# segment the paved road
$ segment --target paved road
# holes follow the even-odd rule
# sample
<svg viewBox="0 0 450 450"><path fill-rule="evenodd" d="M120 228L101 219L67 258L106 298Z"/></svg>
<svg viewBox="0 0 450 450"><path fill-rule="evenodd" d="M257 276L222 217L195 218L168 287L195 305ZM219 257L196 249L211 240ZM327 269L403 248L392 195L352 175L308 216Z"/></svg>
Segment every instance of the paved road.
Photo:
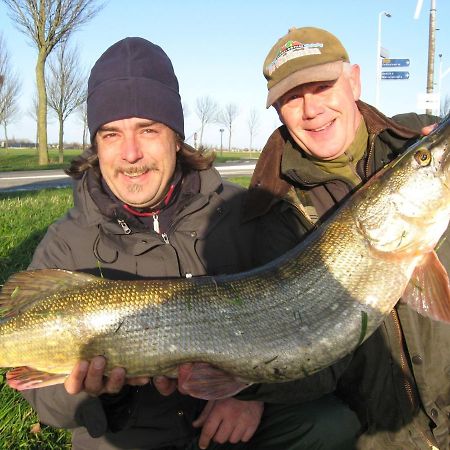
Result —
<svg viewBox="0 0 450 450"><path fill-rule="evenodd" d="M36 170L34 171L8 172L0 172L0 192L9 192L33 190L48 188L66 187L71 184L71 179L61 170ZM216 167L224 178L239 176L246 176L252 174L256 163L249 161L243 161L238 164L234 163L216 165Z"/></svg>

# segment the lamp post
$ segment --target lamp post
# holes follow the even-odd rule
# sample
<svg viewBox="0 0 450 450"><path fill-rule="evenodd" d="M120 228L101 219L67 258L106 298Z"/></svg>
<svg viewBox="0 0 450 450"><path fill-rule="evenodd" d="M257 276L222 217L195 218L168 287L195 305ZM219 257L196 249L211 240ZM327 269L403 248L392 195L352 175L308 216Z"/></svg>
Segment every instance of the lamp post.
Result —
<svg viewBox="0 0 450 450"><path fill-rule="evenodd" d="M434 65L435 43L436 19L436 4L435 0L431 0L430 8L429 25L429 31L428 54L427 82L427 94L433 94L434 76ZM432 109L428 108L426 110L427 115L433 113Z"/></svg>
<svg viewBox="0 0 450 450"><path fill-rule="evenodd" d="M439 101L440 99L439 105L441 105L441 103L440 103L442 99L441 97L442 91L441 92L442 86L442 82L443 78L447 76L450 72L450 67L449 67L444 71L443 72L442 63L442 53L438 55L439 57L439 74L438 85ZM444 108L448 108L448 103L444 101ZM441 112L441 108L439 107L438 116ZM443 110L444 114L449 111L447 111Z"/></svg>
<svg viewBox="0 0 450 450"><path fill-rule="evenodd" d="M222 157L223 141L223 135L224 129L222 128L218 131L220 131L220 137L221 135L220 142L220 154Z"/></svg>
<svg viewBox="0 0 450 450"><path fill-rule="evenodd" d="M380 92L381 70L382 63L381 52L381 25L382 17L385 16L389 18L391 17L391 14L385 11L383 11L378 14L378 33L377 40L376 75L376 92L375 105L378 110L379 106Z"/></svg>

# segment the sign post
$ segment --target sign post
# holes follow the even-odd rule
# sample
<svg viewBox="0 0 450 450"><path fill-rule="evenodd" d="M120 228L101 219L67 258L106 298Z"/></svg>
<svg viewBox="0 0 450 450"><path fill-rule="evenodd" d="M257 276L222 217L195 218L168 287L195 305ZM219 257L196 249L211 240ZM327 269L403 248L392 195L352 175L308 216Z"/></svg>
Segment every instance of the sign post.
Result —
<svg viewBox="0 0 450 450"><path fill-rule="evenodd" d="M410 59L395 59L383 58L382 63L382 67L390 68L399 67L409 67L410 65Z"/></svg>
<svg viewBox="0 0 450 450"><path fill-rule="evenodd" d="M409 79L410 74L406 71L383 71L382 74L381 78L385 80L390 79L390 80Z"/></svg>

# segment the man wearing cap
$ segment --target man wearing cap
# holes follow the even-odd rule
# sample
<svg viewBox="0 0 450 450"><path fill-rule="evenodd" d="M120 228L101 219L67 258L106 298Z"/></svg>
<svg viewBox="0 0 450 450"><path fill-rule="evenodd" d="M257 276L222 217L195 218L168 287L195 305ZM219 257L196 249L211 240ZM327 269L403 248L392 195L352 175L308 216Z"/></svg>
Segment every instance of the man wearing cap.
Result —
<svg viewBox="0 0 450 450"><path fill-rule="evenodd" d="M267 107L274 106L283 124L269 138L255 169L247 199L246 220L260 220L262 225L258 229L271 236L259 250L269 258L274 246L286 251L336 209L355 190L377 171L423 134L430 132L430 125L437 122L437 117L409 113L388 118L373 107L361 101L360 66L350 64L346 50L335 36L322 29L308 27L292 29L273 46L266 58L263 69L268 88ZM353 355L345 371L324 371L322 381L344 398L357 413L362 425L357 449L449 449L450 377L450 326L421 317L407 306L399 303L377 331ZM300 381L286 385L286 396L293 401L301 401L305 392ZM438 249L438 254L448 272L450 267L450 239L445 239ZM274 392L264 392L269 386L261 385L251 398L270 399ZM284 221L292 231L279 233L279 220Z"/></svg>
<svg viewBox="0 0 450 450"><path fill-rule="evenodd" d="M87 111L92 148L73 161L68 172L74 179L74 207L60 220L49 227L46 235L36 250L29 269L58 268L89 273L111 279L132 279L158 277L186 277L229 273L247 270L255 265L251 247L254 223L241 224L241 206L245 190L222 180L212 165L212 158L194 150L184 143L184 122L177 80L170 60L161 48L141 38L126 38L108 48L92 68L88 85ZM316 437L310 441L311 419L317 412L314 408L299 410L296 405L264 405L260 400L244 401L233 398L207 402L174 392L169 395L163 380L142 378L126 379L124 368L114 368L108 378L104 378L105 359L99 355L90 362L80 360L64 384L23 392L44 423L57 427L71 429L73 450L151 449L170 450L207 448L221 450L231 449L294 450L310 447L308 442L318 442L334 427L332 417L326 416L314 430ZM354 424L356 420L342 403L324 398L321 402L338 414L344 410Z"/></svg>

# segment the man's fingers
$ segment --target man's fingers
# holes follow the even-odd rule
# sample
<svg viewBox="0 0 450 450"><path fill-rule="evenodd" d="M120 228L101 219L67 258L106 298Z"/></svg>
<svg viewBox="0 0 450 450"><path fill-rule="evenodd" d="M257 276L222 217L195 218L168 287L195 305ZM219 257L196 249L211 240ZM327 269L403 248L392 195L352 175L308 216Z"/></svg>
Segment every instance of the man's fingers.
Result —
<svg viewBox="0 0 450 450"><path fill-rule="evenodd" d="M156 376L158 377L154 377L152 382L154 386L159 392L161 394L167 396L171 394L176 390L177 384L176 380L171 379L164 376Z"/></svg>
<svg viewBox="0 0 450 450"><path fill-rule="evenodd" d="M197 419L193 421L192 425L197 428L202 427L205 422L211 410L213 409L215 402L216 401L212 400L207 402L207 403L200 414L197 418Z"/></svg>
<svg viewBox="0 0 450 450"><path fill-rule="evenodd" d="M149 383L150 381L150 377L145 376L141 376L139 377L135 377L127 378L126 383L132 386L142 386Z"/></svg>
<svg viewBox="0 0 450 450"><path fill-rule="evenodd" d="M230 442L232 443L236 443L240 441L243 442L248 442L253 436L257 429L259 425L259 421L258 423L256 423L252 426L247 427L244 429L237 429L235 430L230 438Z"/></svg>
<svg viewBox="0 0 450 450"><path fill-rule="evenodd" d="M433 124L422 128L421 133L423 135L427 135L431 133L437 126L437 124Z"/></svg>
<svg viewBox="0 0 450 450"><path fill-rule="evenodd" d="M126 379L126 373L123 368L117 367L112 370L106 381L102 390L102 393L115 394L119 393L121 389L122 389Z"/></svg>
<svg viewBox="0 0 450 450"><path fill-rule="evenodd" d="M105 365L106 367L106 359L101 356L95 356L92 360L89 366L88 372L85 381L84 386L84 390L88 393L92 395L98 395L103 392L104 380L103 380Z"/></svg>
<svg viewBox="0 0 450 450"><path fill-rule="evenodd" d="M70 374L65 381L64 385L66 390L70 394L75 395L82 391L84 386L84 381L88 371L89 365L89 361L81 360L83 361L78 361L74 368Z"/></svg>

